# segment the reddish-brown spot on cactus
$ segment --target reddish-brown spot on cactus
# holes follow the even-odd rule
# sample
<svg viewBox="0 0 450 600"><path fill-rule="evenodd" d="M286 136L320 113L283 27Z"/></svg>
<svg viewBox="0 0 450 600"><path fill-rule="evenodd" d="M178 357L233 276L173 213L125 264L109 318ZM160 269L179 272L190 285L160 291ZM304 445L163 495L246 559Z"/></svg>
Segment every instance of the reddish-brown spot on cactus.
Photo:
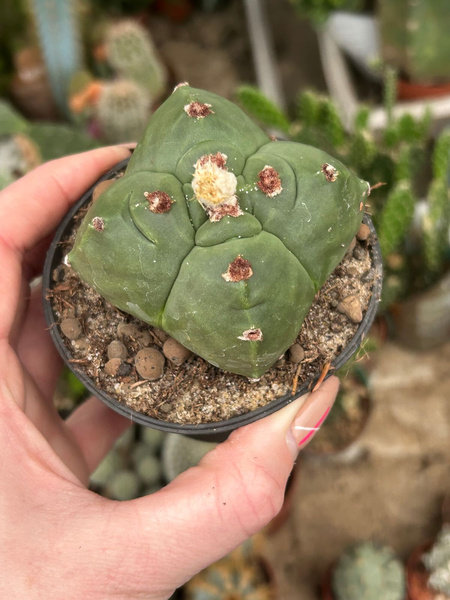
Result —
<svg viewBox="0 0 450 600"><path fill-rule="evenodd" d="M194 101L189 104L184 106L184 109L188 116L194 118L204 118L209 115L215 113L211 109L212 105L195 101Z"/></svg>
<svg viewBox="0 0 450 600"><path fill-rule="evenodd" d="M339 171L334 167L330 164L327 163L323 164L321 169L325 176L327 180L327 181L332 182L336 181L339 174Z"/></svg>
<svg viewBox="0 0 450 600"><path fill-rule="evenodd" d="M145 191L144 195L149 203L149 209L153 212L158 214L165 213L169 211L173 202L169 195L165 192L159 190L150 193Z"/></svg>
<svg viewBox="0 0 450 600"><path fill-rule="evenodd" d="M253 275L253 271L250 262L242 257L241 255L238 255L234 261L230 263L226 273L222 274L222 277L228 282L238 282L242 281L247 280Z"/></svg>
<svg viewBox="0 0 450 600"><path fill-rule="evenodd" d="M259 171L259 180L257 184L260 189L265 195L269 197L273 197L281 193L282 189L281 180L278 173L272 166L266 165L263 170Z"/></svg>
<svg viewBox="0 0 450 600"><path fill-rule="evenodd" d="M220 152L218 152L215 154L205 155L200 158L197 164L204 166L208 162L214 164L222 169L227 170L226 163L228 156Z"/></svg>
<svg viewBox="0 0 450 600"><path fill-rule="evenodd" d="M104 229L105 225L103 219L100 217L94 217L92 220L92 224L95 230L99 232L102 232Z"/></svg>
<svg viewBox="0 0 450 600"><path fill-rule="evenodd" d="M223 217L227 216L234 217L238 217L244 214L239 205L237 197L236 196L232 199L215 206L204 206L205 209L211 222L215 222L220 221Z"/></svg>
<svg viewBox="0 0 450 600"><path fill-rule="evenodd" d="M252 328L254 329L245 330L241 336L238 336L238 339L245 341L262 341L263 339L263 335L261 329L257 328Z"/></svg>

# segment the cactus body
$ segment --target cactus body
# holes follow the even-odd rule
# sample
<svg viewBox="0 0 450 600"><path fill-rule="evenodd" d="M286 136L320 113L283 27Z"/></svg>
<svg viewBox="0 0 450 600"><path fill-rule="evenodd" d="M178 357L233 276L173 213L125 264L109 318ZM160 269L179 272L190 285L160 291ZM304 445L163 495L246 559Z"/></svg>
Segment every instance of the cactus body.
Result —
<svg viewBox="0 0 450 600"><path fill-rule="evenodd" d="M334 597L338 600L405 600L406 589L404 569L402 565L389 548L376 545L370 542L364 542L356 545L345 552L338 561L332 577L332 588Z"/></svg>
<svg viewBox="0 0 450 600"><path fill-rule="evenodd" d="M147 91L150 101L158 99L164 92L167 82L167 76L165 68L158 56L148 32L136 22L131 20L125 20L111 26L108 31L106 41L106 51L109 63L119 76L133 80Z"/></svg>
<svg viewBox="0 0 450 600"><path fill-rule="evenodd" d="M379 3L381 34L383 43L384 57L386 61L396 67L416 81L426 83L435 83L449 78L450 45L450 38L448 34L450 27L450 5L447 0L383 0Z"/></svg>
<svg viewBox="0 0 450 600"><path fill-rule="evenodd" d="M155 113L123 177L112 185L91 207L79 231L69 259L82 278L115 306L166 332L190 350L222 369L251 377L260 377L293 342L317 291L342 258L360 223L368 185L350 173L345 166L320 150L292 142L274 142L232 103L213 94L182 85ZM101 217L106 225L101 233L93 227L92 219Z"/></svg>
<svg viewBox="0 0 450 600"><path fill-rule="evenodd" d="M437 537L433 546L429 552L423 555L422 560L427 570L430 574L427 585L436 591L445 594L446 597L450 597L450 526L445 524Z"/></svg>

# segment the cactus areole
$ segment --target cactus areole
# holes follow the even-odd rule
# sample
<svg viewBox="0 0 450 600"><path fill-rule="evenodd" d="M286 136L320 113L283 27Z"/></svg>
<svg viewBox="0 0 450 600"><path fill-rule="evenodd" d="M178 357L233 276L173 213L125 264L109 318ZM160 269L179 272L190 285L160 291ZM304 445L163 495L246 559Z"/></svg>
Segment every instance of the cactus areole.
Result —
<svg viewBox="0 0 450 600"><path fill-rule="evenodd" d="M78 232L69 260L82 279L116 307L166 332L189 349L221 369L253 378L260 377L294 341L318 290L343 257L362 220L364 201L369 192L369 185L355 176L341 163L318 149L292 142L273 141L234 104L216 95L184 84L178 87L153 116L123 176L105 191L90 208Z"/></svg>

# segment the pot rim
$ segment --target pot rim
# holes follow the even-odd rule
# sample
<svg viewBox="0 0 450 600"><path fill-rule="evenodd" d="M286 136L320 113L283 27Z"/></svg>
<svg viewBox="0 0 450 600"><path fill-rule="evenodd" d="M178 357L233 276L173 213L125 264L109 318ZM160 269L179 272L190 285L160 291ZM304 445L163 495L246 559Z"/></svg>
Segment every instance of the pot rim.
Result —
<svg viewBox="0 0 450 600"><path fill-rule="evenodd" d="M210 423L192 424L182 424L163 421L136 411L96 387L93 381L83 372L78 370L75 364L70 362L71 355L56 324L57 320L47 293L52 286L52 273L55 267L62 262L63 253L60 242L70 225L74 216L83 205L90 200L94 189L100 182L111 179L119 174L128 165L129 157L120 162L97 180L69 210L57 229L47 253L43 271L42 282L44 309L44 314L52 339L66 365L88 390L112 409L138 424L167 432L189 435L202 439L215 441L226 439L231 431L265 417L289 404L307 392L318 377L300 386L294 396L288 393L273 400L263 407L229 419ZM371 250L375 275L372 293L367 310L353 338L333 361L328 377L344 365L357 350L375 318L381 295L383 270L381 252L373 223L368 215L364 215L363 222L369 226L374 239Z"/></svg>

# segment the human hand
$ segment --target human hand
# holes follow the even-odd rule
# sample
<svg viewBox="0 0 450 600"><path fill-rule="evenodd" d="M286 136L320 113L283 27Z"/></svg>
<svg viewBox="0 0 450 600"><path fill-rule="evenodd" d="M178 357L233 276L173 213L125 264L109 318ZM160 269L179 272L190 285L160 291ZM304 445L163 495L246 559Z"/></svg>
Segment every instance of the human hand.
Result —
<svg viewBox="0 0 450 600"><path fill-rule="evenodd" d="M80 600L137 599L162 600L204 567L224 555L272 520L282 505L285 485L300 446L305 445L327 414L337 394L337 378L330 378L315 393L297 400L277 413L234 432L229 439L204 457L199 466L189 470L156 494L126 502L110 501L86 489L89 476L130 422L92 397L63 422L51 402L61 363L44 323L40 288L30 289L30 281L41 272L44 256L54 230L68 208L99 176L130 154L125 147L109 147L45 164L0 193L0 452L1 462L0 495L0 554L3 574L0 580L1 598L36 600Z"/></svg>

